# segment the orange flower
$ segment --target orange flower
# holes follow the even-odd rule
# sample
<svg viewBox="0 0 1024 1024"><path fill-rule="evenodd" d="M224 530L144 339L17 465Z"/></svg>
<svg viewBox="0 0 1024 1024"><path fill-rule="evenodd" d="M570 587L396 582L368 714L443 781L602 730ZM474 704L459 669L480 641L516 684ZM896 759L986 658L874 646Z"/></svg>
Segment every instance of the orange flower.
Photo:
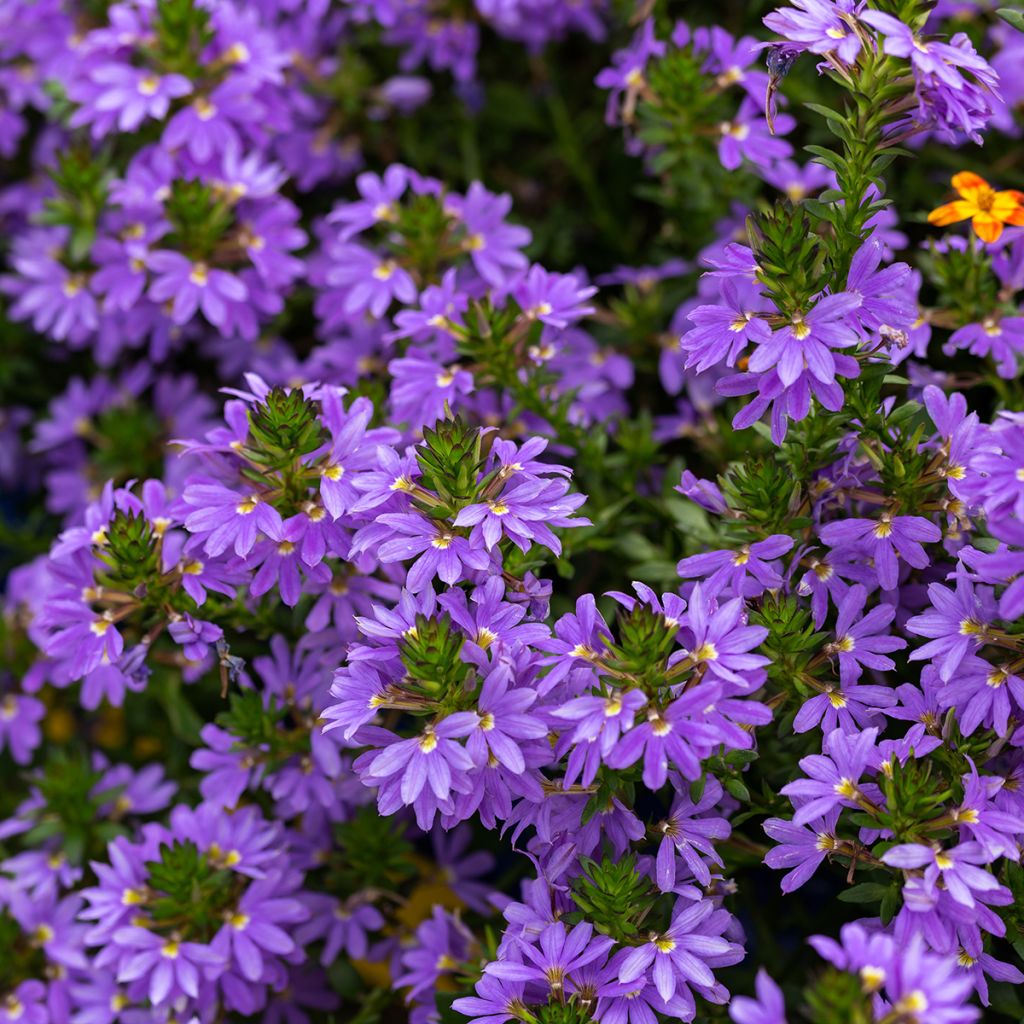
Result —
<svg viewBox="0 0 1024 1024"><path fill-rule="evenodd" d="M928 219L931 224L945 226L970 218L975 232L984 242L995 242L1001 235L1005 224L1024 227L1024 192L1014 190L996 191L982 177L970 172L961 172L952 177L952 185L962 198L937 208L930 213Z"/></svg>

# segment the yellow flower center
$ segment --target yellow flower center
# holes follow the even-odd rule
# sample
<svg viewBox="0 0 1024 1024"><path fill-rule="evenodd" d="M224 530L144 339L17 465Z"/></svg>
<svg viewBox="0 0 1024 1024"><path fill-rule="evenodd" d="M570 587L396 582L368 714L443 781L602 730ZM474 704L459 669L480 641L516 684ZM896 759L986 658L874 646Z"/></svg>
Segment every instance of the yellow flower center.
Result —
<svg viewBox="0 0 1024 1024"><path fill-rule="evenodd" d="M159 87L159 79L152 75L146 75L138 82L138 89L139 93L145 96L151 96L155 94Z"/></svg>

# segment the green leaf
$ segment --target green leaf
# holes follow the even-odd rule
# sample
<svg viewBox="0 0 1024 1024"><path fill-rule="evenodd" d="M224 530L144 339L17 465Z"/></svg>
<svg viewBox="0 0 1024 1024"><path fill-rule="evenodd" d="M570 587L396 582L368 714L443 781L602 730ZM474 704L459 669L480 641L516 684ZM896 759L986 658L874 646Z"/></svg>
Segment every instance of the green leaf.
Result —
<svg viewBox="0 0 1024 1024"><path fill-rule="evenodd" d="M891 887L877 883L865 882L855 885L839 894L839 900L851 903L869 903L884 899Z"/></svg>
<svg viewBox="0 0 1024 1024"><path fill-rule="evenodd" d="M1001 8L996 11L997 15L1013 27L1020 31L1024 31L1024 12L1009 8Z"/></svg>

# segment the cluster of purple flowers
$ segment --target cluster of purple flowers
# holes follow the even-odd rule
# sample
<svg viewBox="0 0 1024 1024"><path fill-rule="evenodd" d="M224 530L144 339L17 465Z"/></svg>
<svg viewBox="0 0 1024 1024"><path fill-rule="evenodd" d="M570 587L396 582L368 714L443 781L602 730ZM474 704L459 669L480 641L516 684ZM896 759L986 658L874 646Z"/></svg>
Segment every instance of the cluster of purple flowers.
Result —
<svg viewBox="0 0 1024 1024"><path fill-rule="evenodd" d="M904 151L1020 134L1022 34L981 2L873 4L868 0L796 0L763 18L773 40L672 21L643 3L610 55L599 47L619 13L601 0L125 0L114 4L0 0L0 156L14 159L0 186L2 337L13 355L0 370L0 759L10 783L0 802L0 1024L210 1024L239 1017L294 1024L326 1019L627 1024L729 1017L738 1024L787 1024L798 1005L833 1021L959 1024L1018 1009L1024 928L1024 428L1019 377L1024 345L1024 194L962 171L933 227L970 219L975 235L930 232L923 209L893 210L884 179ZM481 159L475 117L489 106L488 67L523 60L585 214L573 249L535 182ZM804 885L829 907L810 943L827 965L794 981L751 903L782 909ZM622 239L586 149L602 105L627 147L613 157L649 178ZM778 112L791 75L814 85L811 53L838 99L812 108L836 141L796 164L797 117ZM427 138L451 108L464 120L459 170ZM653 221L651 265L601 269L585 248L633 253ZM581 67L588 100L577 124L564 99ZM549 130L525 112L508 136ZM544 54L565 41L566 69Z"/></svg>

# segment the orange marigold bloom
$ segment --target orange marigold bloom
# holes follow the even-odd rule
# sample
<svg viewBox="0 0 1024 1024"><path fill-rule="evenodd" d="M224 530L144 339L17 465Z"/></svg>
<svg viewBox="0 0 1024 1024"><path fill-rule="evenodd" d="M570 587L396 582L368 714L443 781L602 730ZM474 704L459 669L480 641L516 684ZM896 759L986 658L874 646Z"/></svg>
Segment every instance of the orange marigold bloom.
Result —
<svg viewBox="0 0 1024 1024"><path fill-rule="evenodd" d="M996 191L980 176L971 172L961 172L952 177L952 185L962 198L941 206L931 212L928 219L931 224L944 226L971 218L974 232L985 242L995 242L1001 235L1005 224L1024 227L1024 193L1016 190Z"/></svg>

